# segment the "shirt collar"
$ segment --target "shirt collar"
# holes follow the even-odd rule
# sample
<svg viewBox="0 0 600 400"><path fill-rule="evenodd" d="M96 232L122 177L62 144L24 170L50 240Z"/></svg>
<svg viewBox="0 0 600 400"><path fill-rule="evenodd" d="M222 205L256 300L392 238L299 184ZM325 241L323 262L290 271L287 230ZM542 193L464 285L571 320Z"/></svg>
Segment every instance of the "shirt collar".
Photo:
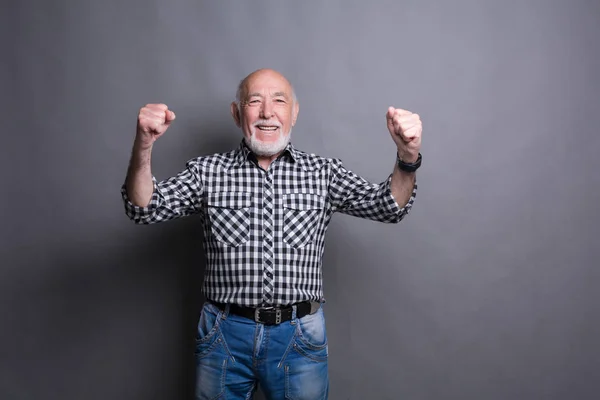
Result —
<svg viewBox="0 0 600 400"><path fill-rule="evenodd" d="M282 153L281 157L285 157L289 156L292 162L296 163L306 171L310 171L315 168L313 164L307 159L306 155L295 148L290 141L285 148ZM234 158L238 166L242 166L253 154L249 147L247 145L243 138L236 152Z"/></svg>

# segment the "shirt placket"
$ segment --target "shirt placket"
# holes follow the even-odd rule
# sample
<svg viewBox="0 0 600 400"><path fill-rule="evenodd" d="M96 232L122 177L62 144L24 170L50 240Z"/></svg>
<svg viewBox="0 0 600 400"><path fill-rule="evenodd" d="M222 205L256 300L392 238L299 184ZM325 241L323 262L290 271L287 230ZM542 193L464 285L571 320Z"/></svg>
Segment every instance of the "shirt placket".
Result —
<svg viewBox="0 0 600 400"><path fill-rule="evenodd" d="M273 217L274 200L273 191L273 179L271 169L265 173L263 192L263 267L263 303L272 305L274 297L274 277L273 246L274 242Z"/></svg>

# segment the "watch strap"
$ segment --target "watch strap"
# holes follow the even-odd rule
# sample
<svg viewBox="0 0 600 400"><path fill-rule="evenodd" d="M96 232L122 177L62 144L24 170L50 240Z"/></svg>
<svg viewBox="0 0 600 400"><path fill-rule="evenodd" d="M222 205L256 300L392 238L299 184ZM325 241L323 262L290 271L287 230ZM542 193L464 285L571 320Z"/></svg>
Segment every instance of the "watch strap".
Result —
<svg viewBox="0 0 600 400"><path fill-rule="evenodd" d="M407 163L401 160L397 154L397 164L399 169L406 172L413 172L417 170L421 165L422 160L422 156L419 152L417 160L413 163Z"/></svg>

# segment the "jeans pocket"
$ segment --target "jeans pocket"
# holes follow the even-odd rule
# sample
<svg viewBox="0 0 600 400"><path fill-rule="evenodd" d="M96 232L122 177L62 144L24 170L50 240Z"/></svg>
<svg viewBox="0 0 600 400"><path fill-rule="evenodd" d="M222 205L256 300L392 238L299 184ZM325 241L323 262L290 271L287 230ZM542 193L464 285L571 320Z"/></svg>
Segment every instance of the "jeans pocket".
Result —
<svg viewBox="0 0 600 400"><path fill-rule="evenodd" d="M305 316L297 320L297 338L293 348L300 354L314 361L326 361L328 356L328 344L323 309L319 308L317 312Z"/></svg>
<svg viewBox="0 0 600 400"><path fill-rule="evenodd" d="M203 306L197 327L196 340L197 345L206 343L212 339L217 333L219 328L219 324L218 322L222 315L222 312L215 306L207 302Z"/></svg>
<svg viewBox="0 0 600 400"><path fill-rule="evenodd" d="M225 388L225 379L227 368L230 358L230 354L220 328L220 324L222 313L217 307L209 303L205 303L199 320L197 329L195 354L196 360L196 400L215 400L224 398Z"/></svg>

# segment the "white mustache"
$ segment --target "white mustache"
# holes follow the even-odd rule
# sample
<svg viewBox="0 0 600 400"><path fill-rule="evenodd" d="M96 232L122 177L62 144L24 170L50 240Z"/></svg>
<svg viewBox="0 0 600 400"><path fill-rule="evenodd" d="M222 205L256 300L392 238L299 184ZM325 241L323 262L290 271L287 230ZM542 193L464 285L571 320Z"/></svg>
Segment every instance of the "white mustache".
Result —
<svg viewBox="0 0 600 400"><path fill-rule="evenodd" d="M275 127L280 128L283 126L279 123L274 121L262 120L256 120L252 125L253 127L262 126Z"/></svg>

